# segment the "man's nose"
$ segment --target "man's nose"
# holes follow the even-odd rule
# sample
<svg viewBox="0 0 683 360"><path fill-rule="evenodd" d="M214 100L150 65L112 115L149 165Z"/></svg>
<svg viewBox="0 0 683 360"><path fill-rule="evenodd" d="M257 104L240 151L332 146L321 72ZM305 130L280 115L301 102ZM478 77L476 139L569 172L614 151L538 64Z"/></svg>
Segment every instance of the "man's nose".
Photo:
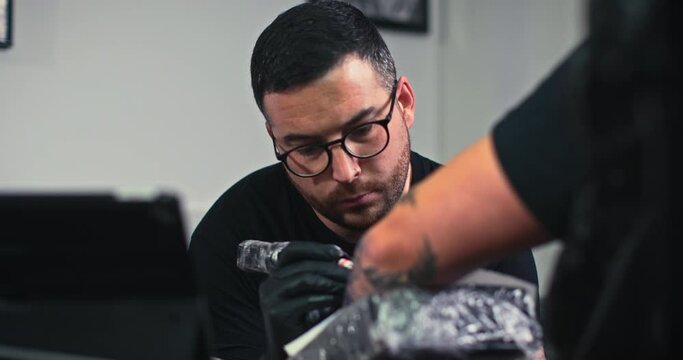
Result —
<svg viewBox="0 0 683 360"><path fill-rule="evenodd" d="M358 163L358 159L349 155L340 145L331 149L332 157L331 161L332 173L333 179L341 183L350 183L357 179L360 175L361 171Z"/></svg>

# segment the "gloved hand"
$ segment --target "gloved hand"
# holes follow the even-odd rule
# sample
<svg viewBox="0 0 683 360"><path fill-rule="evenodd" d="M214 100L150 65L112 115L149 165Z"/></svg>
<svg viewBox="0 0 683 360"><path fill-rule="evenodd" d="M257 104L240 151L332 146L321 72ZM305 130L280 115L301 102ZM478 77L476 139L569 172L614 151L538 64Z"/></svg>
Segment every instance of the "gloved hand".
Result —
<svg viewBox="0 0 683 360"><path fill-rule="evenodd" d="M285 358L284 345L296 338L338 309L342 305L346 282L351 271L336 264L341 257L349 257L338 246L311 242L292 242L280 252L276 267L261 285L259 290L261 310L264 318L268 348L266 358L271 359Z"/></svg>

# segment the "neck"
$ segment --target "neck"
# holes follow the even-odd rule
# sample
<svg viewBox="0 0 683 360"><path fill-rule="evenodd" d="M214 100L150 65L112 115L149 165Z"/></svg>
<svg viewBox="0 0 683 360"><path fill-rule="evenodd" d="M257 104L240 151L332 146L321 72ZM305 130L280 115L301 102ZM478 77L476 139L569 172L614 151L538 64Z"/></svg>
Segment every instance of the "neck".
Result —
<svg viewBox="0 0 683 360"><path fill-rule="evenodd" d="M340 225L330 220L326 217L319 213L314 209L316 215L326 227L342 238L347 241L355 244L360 238L364 234L365 230L351 229Z"/></svg>

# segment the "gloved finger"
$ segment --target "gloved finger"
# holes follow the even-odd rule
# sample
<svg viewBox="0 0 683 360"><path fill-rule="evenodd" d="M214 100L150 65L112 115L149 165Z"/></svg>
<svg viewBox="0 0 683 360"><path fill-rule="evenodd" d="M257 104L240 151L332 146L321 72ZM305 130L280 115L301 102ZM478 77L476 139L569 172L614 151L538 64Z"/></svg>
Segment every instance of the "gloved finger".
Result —
<svg viewBox="0 0 683 360"><path fill-rule="evenodd" d="M334 294L341 295L345 292L346 282L335 281L317 274L306 274L299 277L282 290L281 296L288 297L294 297L319 294Z"/></svg>
<svg viewBox="0 0 683 360"><path fill-rule="evenodd" d="M345 290L347 276L335 276L329 277L322 273L308 272L304 273L295 273L283 278L270 277L261 283L259 287L259 296L263 301L272 302L276 302L286 298L290 298L320 294L332 294L342 297Z"/></svg>
<svg viewBox="0 0 683 360"><path fill-rule="evenodd" d="M346 282L347 279L350 274L350 270L341 266L335 261L322 261L304 260L281 267L278 268L271 273L270 278L283 280L293 276L309 273L316 273L334 280Z"/></svg>
<svg viewBox="0 0 683 360"><path fill-rule="evenodd" d="M306 324L308 314L317 310L321 314L326 312L333 311L341 307L341 302L339 297L328 295L314 295L310 296L299 297L292 299L282 300L272 304L261 303L261 307L270 319L280 319L280 321L289 324L290 326L297 327Z"/></svg>
<svg viewBox="0 0 683 360"><path fill-rule="evenodd" d="M330 296L321 295L317 295L306 298L298 298L293 300L280 302L274 305L270 308L264 308L264 318L267 323L275 324L286 324L287 331L275 334L282 344L287 343L311 328L315 324L308 314L317 312L319 317L318 321L322 320L329 313L336 311L342 305L337 303L336 299Z"/></svg>
<svg viewBox="0 0 683 360"><path fill-rule="evenodd" d="M311 326L311 327L315 325L333 313L339 307L326 306L320 309L315 309L310 311L305 315L304 320L306 326Z"/></svg>
<svg viewBox="0 0 683 360"><path fill-rule="evenodd" d="M294 274L283 279L277 278L269 278L260 284L259 291L260 297L266 299L272 298L277 299L286 297L291 298L299 296L318 294L343 294L346 286L346 278L331 278L312 272L310 273Z"/></svg>
<svg viewBox="0 0 683 360"><path fill-rule="evenodd" d="M294 262L305 260L322 260L335 261L343 257L350 257L337 245L303 241L295 241L286 246L279 254L276 267L282 267Z"/></svg>
<svg viewBox="0 0 683 360"><path fill-rule="evenodd" d="M326 295L315 295L306 298L307 304L303 313L302 311L303 317L300 319L309 326L315 325L318 322L331 314L341 307L343 298L339 297L335 297Z"/></svg>

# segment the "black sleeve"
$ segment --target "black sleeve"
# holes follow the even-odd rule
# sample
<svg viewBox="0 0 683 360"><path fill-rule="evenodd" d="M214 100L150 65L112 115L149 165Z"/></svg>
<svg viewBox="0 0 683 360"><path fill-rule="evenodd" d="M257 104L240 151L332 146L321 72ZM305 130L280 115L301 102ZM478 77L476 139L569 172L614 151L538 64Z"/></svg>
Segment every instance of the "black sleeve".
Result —
<svg viewBox="0 0 683 360"><path fill-rule="evenodd" d="M236 253L238 238L235 229L239 229L238 225L233 223L238 220L226 215L232 213L224 208L228 205L221 203L216 203L193 232L189 250L197 269L202 291L208 303L213 332L211 335L213 344L212 355L225 360L238 359L257 359L264 353L265 345L263 322L259 304L258 294L259 274L250 274L240 271L236 266Z"/></svg>
<svg viewBox="0 0 683 360"><path fill-rule="evenodd" d="M557 237L565 236L572 197L585 176L585 147L581 145L581 132L577 118L582 110L577 106L582 103L576 90L581 85L579 76L584 69L587 58L587 41L575 50L518 106L506 115L493 129L493 140L498 159L506 174L508 179L526 206L543 225L548 232Z"/></svg>

